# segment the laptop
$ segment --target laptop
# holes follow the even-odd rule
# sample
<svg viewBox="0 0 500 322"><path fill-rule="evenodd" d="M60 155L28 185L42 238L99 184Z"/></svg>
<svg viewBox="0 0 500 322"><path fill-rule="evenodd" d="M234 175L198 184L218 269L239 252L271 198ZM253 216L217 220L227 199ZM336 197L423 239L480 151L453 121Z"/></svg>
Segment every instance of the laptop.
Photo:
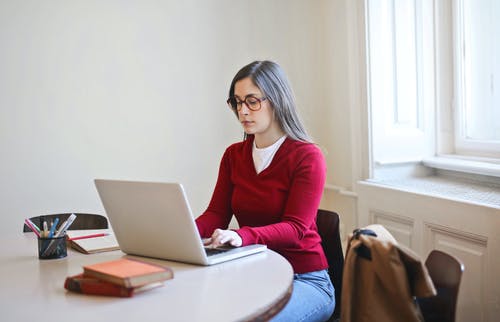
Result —
<svg viewBox="0 0 500 322"><path fill-rule="evenodd" d="M178 183L166 183L95 179L95 185L121 250L127 254L181 262L200 265L211 265L258 253L266 250L266 246L258 244L241 247L227 247L208 249L204 246L193 217L183 186Z"/></svg>

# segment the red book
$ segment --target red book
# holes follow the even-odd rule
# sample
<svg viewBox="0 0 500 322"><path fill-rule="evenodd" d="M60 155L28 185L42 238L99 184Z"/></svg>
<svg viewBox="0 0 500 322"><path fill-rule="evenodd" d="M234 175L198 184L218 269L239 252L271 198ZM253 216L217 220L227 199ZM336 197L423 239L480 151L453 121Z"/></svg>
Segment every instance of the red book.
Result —
<svg viewBox="0 0 500 322"><path fill-rule="evenodd" d="M155 282L161 282L173 278L173 271L169 267L156 264L135 259L121 258L121 259L103 262L95 264L84 266L83 269L85 277L91 277L129 288L132 287L136 287Z"/></svg>
<svg viewBox="0 0 500 322"><path fill-rule="evenodd" d="M73 276L67 277L65 281L64 286L67 290L78 293L96 295L120 297L131 297L135 294L164 285L160 282L148 284L136 287L125 287L95 278L84 276L83 273Z"/></svg>

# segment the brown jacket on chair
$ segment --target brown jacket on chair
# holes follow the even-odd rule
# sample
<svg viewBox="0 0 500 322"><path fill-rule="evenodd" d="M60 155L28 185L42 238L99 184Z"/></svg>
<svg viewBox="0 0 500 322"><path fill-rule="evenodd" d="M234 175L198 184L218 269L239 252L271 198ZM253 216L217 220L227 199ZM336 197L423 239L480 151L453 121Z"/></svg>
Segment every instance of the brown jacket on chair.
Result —
<svg viewBox="0 0 500 322"><path fill-rule="evenodd" d="M423 321L422 316L414 300L414 296L421 297L432 296L436 294L435 288L424 264L414 252L398 244L389 232L382 225L372 225L365 228L375 231L377 238L361 234L356 238L352 233L349 237L344 268L341 307L341 322L379 321L388 322L392 321L399 322ZM362 250L368 252L367 256L363 254ZM371 256L371 260L366 258Z"/></svg>

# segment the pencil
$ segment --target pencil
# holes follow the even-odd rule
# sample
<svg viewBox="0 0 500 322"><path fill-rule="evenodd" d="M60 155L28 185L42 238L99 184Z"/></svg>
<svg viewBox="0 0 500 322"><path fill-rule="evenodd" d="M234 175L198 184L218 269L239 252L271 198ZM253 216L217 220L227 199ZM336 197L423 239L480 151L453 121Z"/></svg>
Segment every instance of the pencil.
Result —
<svg viewBox="0 0 500 322"><path fill-rule="evenodd" d="M86 239L89 238L102 237L107 236L110 234L108 233L96 233L98 234L93 234L81 236L74 237L67 240L73 241L72 240Z"/></svg>
<svg viewBox="0 0 500 322"><path fill-rule="evenodd" d="M30 220L29 219L25 219L25 224L34 232L37 237L41 237L39 232L39 228Z"/></svg>

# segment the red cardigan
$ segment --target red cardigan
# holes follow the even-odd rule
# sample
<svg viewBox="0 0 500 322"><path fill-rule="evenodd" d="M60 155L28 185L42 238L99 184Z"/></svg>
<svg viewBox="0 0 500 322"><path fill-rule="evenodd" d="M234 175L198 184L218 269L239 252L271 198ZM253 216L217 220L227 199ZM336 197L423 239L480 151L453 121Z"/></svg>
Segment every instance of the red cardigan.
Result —
<svg viewBox="0 0 500 322"><path fill-rule="evenodd" d="M217 183L208 208L196 221L201 237L209 237L216 228L227 229L233 213L241 227L235 231L241 236L244 245L260 243L284 256L291 264L296 274L326 269L328 264L321 246L321 239L318 234L315 219L325 183L326 167L324 158L319 148L314 144L297 141L287 138L277 151L270 165L259 174L256 173L252 156L253 136L249 136L246 140L232 145L227 148L221 161Z"/></svg>

